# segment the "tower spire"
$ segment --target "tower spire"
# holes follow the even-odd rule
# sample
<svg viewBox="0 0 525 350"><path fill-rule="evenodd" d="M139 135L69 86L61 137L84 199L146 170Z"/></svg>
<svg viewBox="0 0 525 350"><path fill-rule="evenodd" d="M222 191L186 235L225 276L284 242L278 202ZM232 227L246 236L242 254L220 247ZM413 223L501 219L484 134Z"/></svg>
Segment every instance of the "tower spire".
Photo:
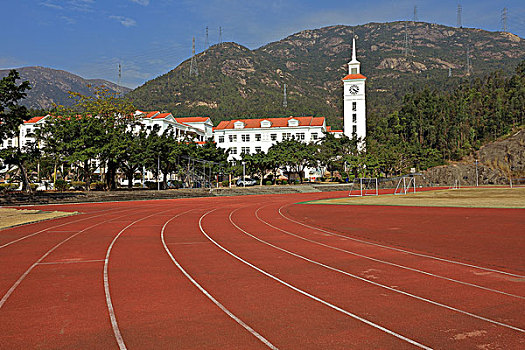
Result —
<svg viewBox="0 0 525 350"><path fill-rule="evenodd" d="M352 60L348 63L349 69L349 74L360 74L360 62L357 60L356 55L356 37L355 35L353 39L352 54Z"/></svg>
<svg viewBox="0 0 525 350"><path fill-rule="evenodd" d="M356 47L355 36L353 39L352 55L352 61L356 61L357 60L356 57Z"/></svg>

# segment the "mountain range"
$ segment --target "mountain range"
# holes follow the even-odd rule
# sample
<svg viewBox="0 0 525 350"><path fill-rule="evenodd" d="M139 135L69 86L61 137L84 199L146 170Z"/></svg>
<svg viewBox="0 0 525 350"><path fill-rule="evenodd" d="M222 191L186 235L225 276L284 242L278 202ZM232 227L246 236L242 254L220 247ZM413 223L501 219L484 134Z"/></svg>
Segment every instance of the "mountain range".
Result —
<svg viewBox="0 0 525 350"><path fill-rule="evenodd" d="M350 60L352 38L357 37L357 57L361 64L361 71L367 78L367 118L377 118L393 111L401 105L404 94L426 87L441 90L452 89L460 83L499 70L505 75L511 75L518 63L525 58L525 40L511 33L493 32L471 28L458 28L423 22L392 22L388 23L372 23L356 26L339 25L303 31L253 50L232 42L217 44L196 55L193 64L195 69L191 73L191 57L167 73L148 81L133 91L103 80L88 80L64 71L40 67L24 67L18 69L23 80L29 80L33 88L23 103L30 108L47 109L54 104L71 105L67 90L90 95L94 85L104 85L114 91L124 93L139 109L167 111L177 115L209 115L215 124L222 120L253 117L318 115L327 117L329 125L338 128L342 127L342 78L349 72L346 63ZM285 83L287 105L283 106ZM9 70L0 70L0 77L5 76Z"/></svg>
<svg viewBox="0 0 525 350"><path fill-rule="evenodd" d="M427 86L432 89L451 89L463 81L485 75L500 69L506 76L512 74L518 63L525 58L525 40L507 32L489 32L484 30L468 28L458 28L422 22L392 22L388 23L372 23L356 26L337 25L313 30L305 30L259 48L252 50L235 43L223 43L213 46L193 58L199 74L191 73L191 57L171 71L147 82L127 95L139 108L169 111L177 115L210 115L215 123L225 119L288 115L318 115L327 117L329 124L335 127L342 126L342 78L349 72L346 63L350 60L352 38L357 37L357 57L361 64L361 71L367 78L367 107L369 117L374 118L391 112L401 104L404 94ZM283 107L285 83L287 106Z"/></svg>
<svg viewBox="0 0 525 350"><path fill-rule="evenodd" d="M70 98L68 91L77 92L86 95L91 95L95 92L95 87L103 85L113 92L126 94L131 89L100 79L85 79L79 76L66 71L53 69L44 67L34 66L36 67L28 67L16 68L20 75L22 81L30 81L31 90L27 91L27 96L22 102L24 106L34 109L49 109L53 108L53 104L68 106L73 104L74 100ZM8 75L9 70L0 70L0 78Z"/></svg>

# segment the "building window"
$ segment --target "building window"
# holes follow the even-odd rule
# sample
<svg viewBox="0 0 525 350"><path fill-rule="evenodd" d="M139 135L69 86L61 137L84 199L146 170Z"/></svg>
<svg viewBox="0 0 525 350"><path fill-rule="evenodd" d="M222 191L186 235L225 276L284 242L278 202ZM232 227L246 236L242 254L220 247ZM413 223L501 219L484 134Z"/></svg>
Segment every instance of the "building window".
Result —
<svg viewBox="0 0 525 350"><path fill-rule="evenodd" d="M224 141L224 136L219 136L218 142L221 143L225 142Z"/></svg>
<svg viewBox="0 0 525 350"><path fill-rule="evenodd" d="M355 125L353 125L352 128L352 133L355 134L356 134L357 130L357 126Z"/></svg>
<svg viewBox="0 0 525 350"><path fill-rule="evenodd" d="M9 140L8 140L7 144L8 146L12 146L13 142L11 139Z"/></svg>
<svg viewBox="0 0 525 350"><path fill-rule="evenodd" d="M301 140L305 140L305 133L297 133L296 136L297 139L303 141Z"/></svg>
<svg viewBox="0 0 525 350"><path fill-rule="evenodd" d="M255 147L255 152L257 153L262 151L262 148L260 146L256 146L258 147Z"/></svg>
<svg viewBox="0 0 525 350"><path fill-rule="evenodd" d="M250 147L242 147L241 149L241 153L248 154L250 154Z"/></svg>
<svg viewBox="0 0 525 350"><path fill-rule="evenodd" d="M261 141L261 134L255 134L255 141Z"/></svg>
<svg viewBox="0 0 525 350"><path fill-rule="evenodd" d="M229 141L232 142L236 142L237 140L237 135L229 135Z"/></svg>
<svg viewBox="0 0 525 350"><path fill-rule="evenodd" d="M233 155L237 154L237 147L231 147L230 150L230 154L234 154Z"/></svg>
<svg viewBox="0 0 525 350"><path fill-rule="evenodd" d="M271 141L276 141L277 139L277 134L271 134L270 137L271 137Z"/></svg>
<svg viewBox="0 0 525 350"><path fill-rule="evenodd" d="M316 133L312 133L311 136L311 140L317 140L318 138L318 134Z"/></svg>
<svg viewBox="0 0 525 350"><path fill-rule="evenodd" d="M352 102L352 111L357 111L357 102Z"/></svg>
<svg viewBox="0 0 525 350"><path fill-rule="evenodd" d="M355 123L357 122L357 114L355 113L353 114L352 115L352 122Z"/></svg>
<svg viewBox="0 0 525 350"><path fill-rule="evenodd" d="M291 133L283 133L283 140L287 139L291 139L292 135Z"/></svg>
<svg viewBox="0 0 525 350"><path fill-rule="evenodd" d="M248 134L242 134L241 137L242 142L250 142L250 135Z"/></svg>
<svg viewBox="0 0 525 350"><path fill-rule="evenodd" d="M357 74L357 68L351 68L351 74Z"/></svg>

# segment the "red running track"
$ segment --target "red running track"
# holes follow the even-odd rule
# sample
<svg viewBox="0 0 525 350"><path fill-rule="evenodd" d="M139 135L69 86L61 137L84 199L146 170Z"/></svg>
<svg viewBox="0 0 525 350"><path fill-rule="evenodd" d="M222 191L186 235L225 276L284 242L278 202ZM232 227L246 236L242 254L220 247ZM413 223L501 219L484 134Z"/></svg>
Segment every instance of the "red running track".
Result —
<svg viewBox="0 0 525 350"><path fill-rule="evenodd" d="M316 199L342 196L346 193L317 193L313 194L274 195L51 206L52 210L78 211L80 215L0 230L0 349L69 349L73 348L106 349L353 349L443 348L516 349L525 347L525 326L524 210L315 205L294 203Z"/></svg>

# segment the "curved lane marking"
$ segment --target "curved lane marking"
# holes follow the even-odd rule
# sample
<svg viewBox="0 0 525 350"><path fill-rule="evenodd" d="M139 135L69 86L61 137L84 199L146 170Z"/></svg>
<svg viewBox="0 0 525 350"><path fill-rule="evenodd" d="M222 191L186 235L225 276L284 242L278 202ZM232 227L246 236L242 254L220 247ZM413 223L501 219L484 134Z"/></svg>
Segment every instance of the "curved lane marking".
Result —
<svg viewBox="0 0 525 350"><path fill-rule="evenodd" d="M164 235L166 226L174 219L185 213L181 213L168 220L163 226L161 230L161 240L165 250L173 262L177 267L190 281L194 285L209 299L218 307L231 318L254 336L268 347L271 349L277 350L278 348L243 321L235 315L216 299L195 280L179 263L174 257L170 250L169 250L165 241L165 235Z"/></svg>
<svg viewBox="0 0 525 350"><path fill-rule="evenodd" d="M7 300L15 290L25 278L34 268L40 264L42 260L43 260L56 249L63 244L75 237L81 233L86 231L101 224L115 220L127 215L125 215L119 217L111 219L106 220L96 224L90 226L70 236L54 246L50 249L25 271L0 300L0 310ZM130 209L125 211L132 210Z"/></svg>
<svg viewBox="0 0 525 350"><path fill-rule="evenodd" d="M386 249L402 252L408 254L427 258L441 261L453 264L456 264L466 266L473 268L497 273L511 276L521 278L525 278L525 275L515 274L499 270L479 266L457 261L455 260L451 260L434 256L410 251L402 249L384 245L348 236L343 235L330 231L303 223L290 218L284 215L280 210L286 206L288 206L291 204L287 204L282 206L278 210L279 214L285 219L309 228L323 232L335 236L349 240L356 241L364 244L376 246Z"/></svg>
<svg viewBox="0 0 525 350"><path fill-rule="evenodd" d="M111 323L114 335L120 350L124 350L127 349L118 325L111 297L109 286L108 267L110 254L114 245L117 240L122 234L123 232L133 225L150 217L161 214L174 209L169 209L157 213L157 212L134 221L122 229L114 238L108 247L104 261L103 277L104 283L104 289L106 298L106 302Z"/></svg>
<svg viewBox="0 0 525 350"><path fill-rule="evenodd" d="M231 216L237 209L230 213L230 222L239 230L258 241L271 247L306 261L325 268L365 282L388 290L397 293L428 303L478 319L524 333L525 333L525 330L517 327L500 322L481 316L444 304L394 288L382 284L333 267L292 252L263 240L247 232L241 228L232 221Z"/></svg>
<svg viewBox="0 0 525 350"><path fill-rule="evenodd" d="M259 210L263 208L262 206L256 210L255 215L257 219L267 225L288 235L290 235L308 242L345 253L380 263L400 268L441 279L460 284L496 293L520 299L525 299L525 297L486 287L475 284L454 279L414 268L375 258L330 245L306 238L275 226L264 220L259 217Z"/></svg>
<svg viewBox="0 0 525 350"><path fill-rule="evenodd" d="M202 226L202 219L211 212L212 212L218 209L215 209L203 214L199 220L199 227L204 236L208 238L212 243L231 256L250 267L266 276L287 287L307 297L344 314L359 321L382 331L399 339L423 349L433 349L417 342L382 326L359 316L328 302L303 290L296 287L284 281L262 269L243 259L219 244L208 235Z"/></svg>

